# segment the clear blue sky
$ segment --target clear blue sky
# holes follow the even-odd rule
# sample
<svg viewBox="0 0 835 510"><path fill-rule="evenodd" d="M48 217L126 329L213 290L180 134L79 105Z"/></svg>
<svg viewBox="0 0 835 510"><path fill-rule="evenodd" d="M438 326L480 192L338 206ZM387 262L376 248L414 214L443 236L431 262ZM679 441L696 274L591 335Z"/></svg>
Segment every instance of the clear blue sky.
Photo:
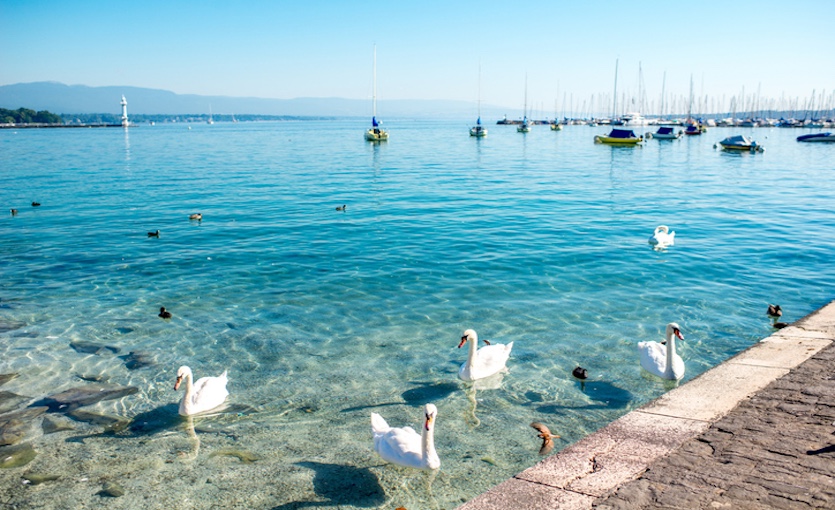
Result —
<svg viewBox="0 0 835 510"><path fill-rule="evenodd" d="M481 63L481 98L485 104L522 108L527 74L529 107L550 111L566 97L574 99L576 109L582 101L611 102L616 59L619 65L618 96L637 96L641 77L648 101L659 104L663 81L667 93L688 97L692 74L695 95L718 100L745 92L747 97L805 97L835 90L835 59L832 55L835 0L580 1L576 0L368 2L302 1L208 1L0 0L0 84L47 81L94 86L125 85L164 89L183 94L246 96L270 98L322 97L371 98L372 46L377 45L378 99L477 99Z"/></svg>

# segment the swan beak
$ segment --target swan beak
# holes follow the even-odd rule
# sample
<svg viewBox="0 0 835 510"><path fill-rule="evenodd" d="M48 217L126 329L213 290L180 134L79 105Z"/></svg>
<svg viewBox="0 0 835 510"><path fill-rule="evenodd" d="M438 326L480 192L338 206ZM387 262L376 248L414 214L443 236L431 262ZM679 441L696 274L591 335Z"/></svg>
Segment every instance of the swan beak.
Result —
<svg viewBox="0 0 835 510"><path fill-rule="evenodd" d="M467 336L463 336L461 339L461 341L458 346L458 348L460 348L467 342L468 338Z"/></svg>
<svg viewBox="0 0 835 510"><path fill-rule="evenodd" d="M434 416L432 415L426 415L425 428L428 432L430 429L430 427L434 420Z"/></svg>
<svg viewBox="0 0 835 510"><path fill-rule="evenodd" d="M674 328L674 333L679 339L684 340L684 338L679 329L678 328Z"/></svg>
<svg viewBox="0 0 835 510"><path fill-rule="evenodd" d="M175 391L178 390L182 380L182 376L178 376L175 383L174 388Z"/></svg>

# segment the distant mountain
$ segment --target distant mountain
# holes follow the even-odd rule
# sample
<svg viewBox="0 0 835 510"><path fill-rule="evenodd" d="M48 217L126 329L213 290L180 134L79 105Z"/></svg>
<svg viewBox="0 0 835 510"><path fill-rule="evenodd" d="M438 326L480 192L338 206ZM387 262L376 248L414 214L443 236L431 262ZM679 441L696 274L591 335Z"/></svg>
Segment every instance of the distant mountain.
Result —
<svg viewBox="0 0 835 510"><path fill-rule="evenodd" d="M15 109L23 107L39 111L44 110L59 114L121 113L120 96L125 95L128 102L128 114L196 115L209 113L209 108L216 114L246 114L331 117L362 117L371 115L371 101L339 98L314 98L274 99L218 96L183 95L163 90L124 86L91 87L80 85L67 85L56 82L35 82L0 86L0 108ZM477 102L430 100L378 100L378 114L383 118L406 117L434 117L468 119L477 115ZM507 115L510 119L521 116L521 111L500 107L482 105L482 116L485 122Z"/></svg>

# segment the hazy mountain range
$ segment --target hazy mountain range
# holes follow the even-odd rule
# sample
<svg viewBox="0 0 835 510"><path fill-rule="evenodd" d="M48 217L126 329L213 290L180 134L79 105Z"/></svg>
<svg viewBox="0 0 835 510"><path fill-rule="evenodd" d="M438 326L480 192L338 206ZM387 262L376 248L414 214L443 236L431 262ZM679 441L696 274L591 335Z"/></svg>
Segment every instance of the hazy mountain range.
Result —
<svg viewBox="0 0 835 510"><path fill-rule="evenodd" d="M15 110L22 107L38 111L45 110L58 114L121 113L120 101L123 94L128 102L128 114L198 115L211 113L218 114L250 114L288 116L344 117L362 117L371 115L371 100L335 98L311 98L277 99L242 97L185 95L163 90L126 86L91 87L82 85L68 85L56 82L35 82L0 86L0 108ZM478 111L477 102L442 100L378 100L377 111L381 118L413 117L476 118ZM510 118L522 117L522 110L481 104L481 110L484 121L499 119L506 115Z"/></svg>

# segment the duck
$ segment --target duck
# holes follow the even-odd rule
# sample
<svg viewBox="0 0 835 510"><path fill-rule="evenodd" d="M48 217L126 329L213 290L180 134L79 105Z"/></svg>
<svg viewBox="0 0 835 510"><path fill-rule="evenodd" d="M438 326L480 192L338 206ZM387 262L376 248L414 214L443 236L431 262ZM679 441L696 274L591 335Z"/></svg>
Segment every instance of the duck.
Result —
<svg viewBox="0 0 835 510"><path fill-rule="evenodd" d="M228 381L226 369L219 377L203 377L192 383L193 374L191 369L187 366L181 366L178 370L174 390L178 390L182 382L185 381L185 393L179 405L179 414L183 416L190 416L217 408L224 403L229 393L226 387Z"/></svg>
<svg viewBox="0 0 835 510"><path fill-rule="evenodd" d="M345 211L347 206L345 205L341 205L343 206L338 206L336 207L336 211Z"/></svg>
<svg viewBox="0 0 835 510"><path fill-rule="evenodd" d="M32 207L37 207L42 205L38 202L33 201L32 204L31 202Z"/></svg>
<svg viewBox="0 0 835 510"><path fill-rule="evenodd" d="M769 304L767 310L767 315L774 318L777 318L782 316L782 310L780 306L780 305Z"/></svg>
<svg viewBox="0 0 835 510"><path fill-rule="evenodd" d="M513 346L513 341L506 345L500 344L491 344L488 340L483 340L487 345L479 349L477 348L478 338L477 333L472 329L468 329L464 332L458 347L461 348L465 343L470 342L468 357L466 362L462 364L458 372L459 378L465 381L473 381L485 378L500 372L506 369L506 364Z"/></svg>
<svg viewBox="0 0 835 510"><path fill-rule="evenodd" d="M533 422L529 425L539 432L538 437L543 440L539 453L541 455L546 455L553 449L554 445L553 439L560 438L560 436L551 433L547 426L539 422Z"/></svg>
<svg viewBox="0 0 835 510"><path fill-rule="evenodd" d="M11 216L16 216L18 214L18 210L14 208L10 209Z"/></svg>
<svg viewBox="0 0 835 510"><path fill-rule="evenodd" d="M410 468L434 470L440 468L440 460L434 445L434 429L438 412L435 404L427 403L424 408L425 418L420 435L410 427L396 428L390 427L382 416L376 413L371 413L371 421L374 449L387 462Z"/></svg>
<svg viewBox="0 0 835 510"><path fill-rule="evenodd" d="M202 213L193 213L195 214L191 214L189 217L190 220L202 221Z"/></svg>
<svg viewBox="0 0 835 510"><path fill-rule="evenodd" d="M669 227L665 225L659 225L655 230L653 235L649 239L649 244L653 245L657 248L663 248L674 245L675 231L670 232Z"/></svg>
<svg viewBox="0 0 835 510"><path fill-rule="evenodd" d="M583 380L587 379L588 375L588 371L584 368L583 368L579 366L573 370L572 375L576 378L582 380Z"/></svg>
<svg viewBox="0 0 835 510"><path fill-rule="evenodd" d="M149 232L147 233L148 237L157 237L157 239L160 235L160 231L158 230L157 230L154 232Z"/></svg>
<svg viewBox="0 0 835 510"><path fill-rule="evenodd" d="M158 315L159 317L164 319L168 319L172 318L172 316L171 312L167 311L165 307L161 307L160 309L160 313Z"/></svg>
<svg viewBox="0 0 835 510"><path fill-rule="evenodd" d="M668 380L679 380L684 376L685 370L685 365L681 357L676 353L675 344L675 337L684 340L678 323L672 322L666 325L666 341L662 343L652 341L650 342L639 342L638 347L641 365L646 371L658 377Z"/></svg>

